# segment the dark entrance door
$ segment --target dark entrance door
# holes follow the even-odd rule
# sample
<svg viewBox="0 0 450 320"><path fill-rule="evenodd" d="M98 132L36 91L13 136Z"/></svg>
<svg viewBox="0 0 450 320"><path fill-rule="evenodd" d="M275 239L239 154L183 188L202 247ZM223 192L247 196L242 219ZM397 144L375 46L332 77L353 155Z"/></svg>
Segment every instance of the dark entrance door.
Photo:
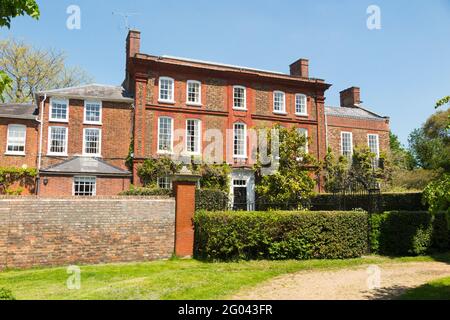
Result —
<svg viewBox="0 0 450 320"><path fill-rule="evenodd" d="M233 210L238 211L247 211L247 188L245 187L234 187L234 195Z"/></svg>

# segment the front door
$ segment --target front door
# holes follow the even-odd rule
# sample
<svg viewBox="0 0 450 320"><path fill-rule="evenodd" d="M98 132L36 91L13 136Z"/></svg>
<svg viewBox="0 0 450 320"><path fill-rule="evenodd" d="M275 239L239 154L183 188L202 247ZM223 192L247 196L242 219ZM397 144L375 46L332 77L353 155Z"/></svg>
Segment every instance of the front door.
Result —
<svg viewBox="0 0 450 320"><path fill-rule="evenodd" d="M238 211L246 211L247 209L247 187L239 187L235 186L233 191L234 195L233 210Z"/></svg>

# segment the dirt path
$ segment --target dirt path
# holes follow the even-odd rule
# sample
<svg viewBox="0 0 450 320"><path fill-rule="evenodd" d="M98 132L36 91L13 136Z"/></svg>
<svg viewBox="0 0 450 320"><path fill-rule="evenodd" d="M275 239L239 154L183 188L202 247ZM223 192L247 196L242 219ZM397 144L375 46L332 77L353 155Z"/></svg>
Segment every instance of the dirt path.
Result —
<svg viewBox="0 0 450 320"><path fill-rule="evenodd" d="M344 300L391 299L397 297L407 289L417 287L435 279L450 276L450 264L435 262L423 262L421 263L411 263L381 264L377 267L368 265L347 269L342 269L334 271L305 271L293 274L281 276L264 283L254 288L248 289L235 295L231 299L256 300L276 300L280 299L287 300ZM370 291L369 284L376 287Z"/></svg>

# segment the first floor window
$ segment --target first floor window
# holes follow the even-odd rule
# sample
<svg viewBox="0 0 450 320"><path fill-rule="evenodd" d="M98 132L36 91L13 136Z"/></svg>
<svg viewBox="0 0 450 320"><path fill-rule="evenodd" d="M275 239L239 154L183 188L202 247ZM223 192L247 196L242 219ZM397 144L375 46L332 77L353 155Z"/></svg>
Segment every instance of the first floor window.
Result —
<svg viewBox="0 0 450 320"><path fill-rule="evenodd" d="M238 123L234 124L234 157L239 157L241 158L246 157L247 140L246 131L246 125L242 123Z"/></svg>
<svg viewBox="0 0 450 320"><path fill-rule="evenodd" d="M22 125L9 125L8 127L7 138L7 148L6 153L9 154L25 154L26 134L26 126Z"/></svg>
<svg viewBox="0 0 450 320"><path fill-rule="evenodd" d="M234 108L236 109L240 109L244 110L247 108L246 105L246 88L241 86L236 86L233 88L233 92Z"/></svg>
<svg viewBox="0 0 450 320"><path fill-rule="evenodd" d="M173 146L173 119L171 118L165 117L161 117L160 119L159 117L158 130L158 152L172 152Z"/></svg>
<svg viewBox="0 0 450 320"><path fill-rule="evenodd" d="M373 166L376 167L378 166L378 160L380 155L379 144L379 136L376 134L369 134L368 137L368 146L370 150L371 153L375 154L375 158L373 161Z"/></svg>
<svg viewBox="0 0 450 320"><path fill-rule="evenodd" d="M161 77L159 81L159 100L165 102L173 102L174 100L174 80L171 78L165 77Z"/></svg>
<svg viewBox="0 0 450 320"><path fill-rule="evenodd" d="M68 129L64 127L49 127L49 153L52 154L63 154L61 155L67 154L67 131Z"/></svg>
<svg viewBox="0 0 450 320"><path fill-rule="evenodd" d="M305 144L303 148L301 149L306 153L308 153L309 148L308 143L309 145L308 138L308 130L303 128L298 128L297 131L299 135L305 138Z"/></svg>
<svg viewBox="0 0 450 320"><path fill-rule="evenodd" d="M172 182L171 178L166 176L167 177L159 177L157 183L158 181L158 186L160 189L164 189L168 190L172 189Z"/></svg>
<svg viewBox="0 0 450 320"><path fill-rule="evenodd" d="M51 99L50 116L50 121L64 121L64 122L68 121L68 100Z"/></svg>
<svg viewBox="0 0 450 320"><path fill-rule="evenodd" d="M274 112L284 113L285 111L285 93L280 91L275 91L274 94Z"/></svg>
<svg viewBox="0 0 450 320"><path fill-rule="evenodd" d="M100 102L85 101L85 122L87 123L91 123L100 124L101 122L101 112L102 106Z"/></svg>
<svg viewBox="0 0 450 320"><path fill-rule="evenodd" d="M349 158L352 156L353 152L353 144L352 133L348 132L342 132L341 135L341 151L342 155Z"/></svg>
<svg viewBox="0 0 450 320"><path fill-rule="evenodd" d="M192 120L187 120L186 127L186 134L187 152L192 153L200 153L200 120L196 120L194 119Z"/></svg>
<svg viewBox="0 0 450 320"><path fill-rule="evenodd" d="M99 129L94 128L90 128L88 129L84 129L84 154L87 155L95 155L99 156L101 153L101 130Z"/></svg>
<svg viewBox="0 0 450 320"><path fill-rule="evenodd" d="M295 104L295 113L299 115L306 115L307 113L307 99L306 95L301 94L297 94L295 98L296 99Z"/></svg>
<svg viewBox="0 0 450 320"><path fill-rule="evenodd" d="M187 83L187 103L196 104L201 104L201 83L197 81L189 80Z"/></svg>
<svg viewBox="0 0 450 320"><path fill-rule="evenodd" d="M74 177L74 186L73 188L74 192L74 196L95 196L96 194L96 177Z"/></svg>

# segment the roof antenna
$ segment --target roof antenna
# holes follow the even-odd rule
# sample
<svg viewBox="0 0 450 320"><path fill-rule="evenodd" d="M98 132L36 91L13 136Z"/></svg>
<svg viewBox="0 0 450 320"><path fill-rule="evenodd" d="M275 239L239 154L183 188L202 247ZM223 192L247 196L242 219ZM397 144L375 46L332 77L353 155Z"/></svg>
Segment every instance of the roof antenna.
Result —
<svg viewBox="0 0 450 320"><path fill-rule="evenodd" d="M112 12L113 15L117 15L123 17L125 25L125 27L128 31L131 30L129 23L129 18L133 16L139 15L140 13L122 12Z"/></svg>

